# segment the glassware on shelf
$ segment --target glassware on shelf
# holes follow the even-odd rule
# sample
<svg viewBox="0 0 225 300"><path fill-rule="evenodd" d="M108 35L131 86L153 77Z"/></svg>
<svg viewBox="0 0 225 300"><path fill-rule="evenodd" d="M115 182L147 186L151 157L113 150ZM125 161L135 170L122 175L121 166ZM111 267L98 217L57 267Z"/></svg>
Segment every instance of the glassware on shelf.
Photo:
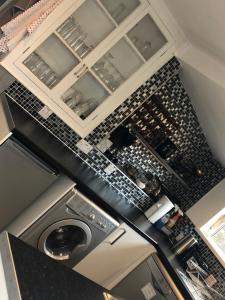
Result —
<svg viewBox="0 0 225 300"><path fill-rule="evenodd" d="M38 55L37 56L35 52L33 53L26 59L25 59L24 63L32 72L35 67L36 65L36 61L37 62L39 58Z"/></svg>
<svg viewBox="0 0 225 300"><path fill-rule="evenodd" d="M81 31L80 35L77 37L71 47L74 51L78 53L78 50L84 45L85 45L84 39L85 40L87 36L87 35L88 34L84 33Z"/></svg>
<svg viewBox="0 0 225 300"><path fill-rule="evenodd" d="M99 61L93 66L95 67L93 67L96 72L100 74L101 74L101 73L104 69L104 67L105 63L103 59Z"/></svg>
<svg viewBox="0 0 225 300"><path fill-rule="evenodd" d="M108 91L104 87L96 78L91 72L87 72L82 76L62 94L61 99L74 113L82 119L84 119L98 106L105 101L105 100L109 95Z"/></svg>
<svg viewBox="0 0 225 300"><path fill-rule="evenodd" d="M142 56L143 56L145 60L149 60L153 55L167 43L167 39L166 38L160 30L160 29L152 18L149 14L146 14L131 30L126 33L128 37Z"/></svg>
<svg viewBox="0 0 225 300"><path fill-rule="evenodd" d="M81 103L76 106L73 110L81 119L85 119L97 106L97 102L95 98L90 98L86 100L87 101Z"/></svg>
<svg viewBox="0 0 225 300"><path fill-rule="evenodd" d="M73 17L71 17L67 19L57 30L57 31L63 38L67 35L66 34L70 32L70 30L72 30L75 24L75 21Z"/></svg>
<svg viewBox="0 0 225 300"><path fill-rule="evenodd" d="M84 32L83 31L81 27L76 21L73 17L71 17L65 21L57 30L57 31L60 35L66 42L76 53L80 58L84 58L94 47L91 45L87 45L85 41L88 35Z"/></svg>
<svg viewBox="0 0 225 300"><path fill-rule="evenodd" d="M84 98L81 92L72 87L69 89L63 94L62 99L65 104L78 115L81 119L85 119L97 106L97 100L93 97L86 100L84 100Z"/></svg>
<svg viewBox="0 0 225 300"><path fill-rule="evenodd" d="M73 28L71 28L71 29L64 37L63 35L63 39L70 45L74 40L75 39L76 39L79 34L79 33L81 30L79 25L75 25L75 23Z"/></svg>
<svg viewBox="0 0 225 300"><path fill-rule="evenodd" d="M49 66L38 54L34 52L24 61L24 65L40 80L47 86L50 88L54 87L57 83L59 80L56 74Z"/></svg>
<svg viewBox="0 0 225 300"><path fill-rule="evenodd" d="M151 49L152 45L150 41L143 41L139 38L136 36L132 36L131 40L134 45L145 58L147 54L148 55L149 50Z"/></svg>
<svg viewBox="0 0 225 300"><path fill-rule="evenodd" d="M68 34L66 38L64 38L64 39L71 48L76 42L79 37L82 33L80 26L79 25L75 27L74 28L74 29L69 36Z"/></svg>
<svg viewBox="0 0 225 300"><path fill-rule="evenodd" d="M140 42L139 38L136 36L132 36L131 39L132 43L138 48L139 48Z"/></svg>
<svg viewBox="0 0 225 300"><path fill-rule="evenodd" d="M53 88L58 82L59 80L55 73L53 72L51 72L51 73L45 81L45 83L49 88Z"/></svg>
<svg viewBox="0 0 225 300"><path fill-rule="evenodd" d="M78 56L79 54L80 58L82 58L86 56L87 54L93 50L93 46L88 46L85 44L83 44L79 51Z"/></svg>
<svg viewBox="0 0 225 300"><path fill-rule="evenodd" d="M142 48L140 49L141 53L146 53L144 52L149 51L152 46L151 42L149 41L145 41Z"/></svg>
<svg viewBox="0 0 225 300"><path fill-rule="evenodd" d="M83 98L80 92L74 89L75 88L71 88L67 90L62 97L63 100L67 105L69 107L72 109L73 109L81 102Z"/></svg>
<svg viewBox="0 0 225 300"><path fill-rule="evenodd" d="M111 61L113 58L112 54L110 52L106 54L105 54L103 58L94 65L93 68L95 72L99 77L106 85L111 91L115 91L120 85L124 80L124 78L120 72L118 70L113 64Z"/></svg>

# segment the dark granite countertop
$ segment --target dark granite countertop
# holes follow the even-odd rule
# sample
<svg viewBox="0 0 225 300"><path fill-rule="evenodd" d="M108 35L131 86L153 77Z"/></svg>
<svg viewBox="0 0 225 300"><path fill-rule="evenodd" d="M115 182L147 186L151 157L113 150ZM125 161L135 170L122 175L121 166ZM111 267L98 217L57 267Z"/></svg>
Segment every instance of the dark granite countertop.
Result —
<svg viewBox="0 0 225 300"><path fill-rule="evenodd" d="M177 270L182 270L181 266L171 250L168 240L164 235L154 229L148 221L142 212L135 207L131 205L106 182L99 176L78 157L40 125L38 124L15 103L9 101L10 108L15 124L14 135L21 140L33 151L52 165L52 167L64 173L77 183L78 189L104 209L115 218L119 218L126 222L140 234L151 242L156 248L161 259L174 281L186 300L193 299L184 284L180 278Z"/></svg>
<svg viewBox="0 0 225 300"><path fill-rule="evenodd" d="M80 274L60 264L17 238L7 234L6 232L2 232L0 236L0 251L2 259L1 265L2 264L6 281L6 288L9 299L14 300L64 300L105 300L106 298L105 294L109 294L109 292L97 284L86 278ZM0 294L5 293L2 290Z"/></svg>

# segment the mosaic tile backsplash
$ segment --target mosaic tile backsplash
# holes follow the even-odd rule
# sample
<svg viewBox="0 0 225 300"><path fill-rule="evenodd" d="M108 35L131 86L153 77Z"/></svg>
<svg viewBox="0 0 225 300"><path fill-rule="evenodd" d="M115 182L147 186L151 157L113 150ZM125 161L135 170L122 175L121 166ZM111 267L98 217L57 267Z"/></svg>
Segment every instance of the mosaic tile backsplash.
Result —
<svg viewBox="0 0 225 300"><path fill-rule="evenodd" d="M118 192L124 196L131 205L134 205L143 210L147 209L153 203L151 199L128 178L121 170L117 168L112 175L107 175L103 170L109 165L110 161L102 153L95 148L87 155L82 152L76 147L76 143L80 140L80 137L53 113L47 120L43 119L38 113L40 109L44 106L36 97L19 82L15 81L6 91L9 96L28 113L62 142L105 180L115 188ZM120 106L85 139L92 145L96 145L105 136L112 131L126 118L169 80L173 75L178 73L180 65L175 56L141 86L129 97L124 102L121 106Z"/></svg>
<svg viewBox="0 0 225 300"><path fill-rule="evenodd" d="M174 143L183 154L187 162L193 162L202 168L204 175L190 184L189 189L184 188L173 174L172 174L160 164L142 144L138 143L127 148L122 151L119 156L119 162L121 167L126 163L133 164L145 171L150 171L157 175L170 192L173 197L173 201L177 202L181 208L185 212L215 185L225 177L225 171L213 157L198 122L198 120L192 107L191 102L180 80L179 75L180 64L175 57L174 57L140 87L86 138L89 143L94 146L98 144L103 138L113 132L116 128L133 114L139 111L143 105L149 105L153 102L151 96L156 96L172 117L179 126L179 131L172 134L170 136ZM109 159L95 147L87 156L76 147L76 144L81 138L75 133L60 119L53 113L47 120L43 119L37 112L44 106L38 99L19 82L15 81L5 92L9 96L38 122L54 135L99 175L120 193L130 204L135 206L144 211L153 204L153 200L130 179L124 173L120 168L116 168L112 174L107 175L104 170L110 163ZM209 265L210 269L218 281L217 287L225 294L225 273L224 269L212 254L202 240L198 237L200 244L202 255L202 259ZM175 235L181 231L194 232L196 235L193 225L186 216L177 225L175 229Z"/></svg>
<svg viewBox="0 0 225 300"><path fill-rule="evenodd" d="M121 150L117 154L117 163L123 170L128 166L132 166L141 171L141 173L157 175L162 183L166 188L174 201L185 211L188 209L225 177L225 170L213 157L197 119L188 96L178 75L174 75L165 85L155 92L154 96L150 97L133 113L129 117L123 124L131 123L138 128L140 128L141 135L149 134L150 130L149 124L152 123L152 116L155 114L162 117L162 112L164 109L164 114L168 114L171 120L170 123L175 122L173 131L167 125L167 137L172 141L176 148L176 152L172 156L182 157L182 166L187 169L194 167L199 168L204 176L198 176L193 173L191 180L184 186L177 176L168 170L164 164L159 162L151 151L140 142L134 144ZM177 165L173 163L177 159L169 157L173 160L166 164L171 165L174 170ZM164 118L161 124L168 124ZM165 133L166 127L161 127ZM155 127L153 129L155 134Z"/></svg>

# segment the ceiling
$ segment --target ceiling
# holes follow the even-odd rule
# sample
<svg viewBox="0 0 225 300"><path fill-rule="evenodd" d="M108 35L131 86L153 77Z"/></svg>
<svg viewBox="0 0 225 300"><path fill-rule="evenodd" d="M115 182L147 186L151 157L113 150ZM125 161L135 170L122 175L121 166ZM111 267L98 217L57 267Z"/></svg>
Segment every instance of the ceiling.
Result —
<svg viewBox="0 0 225 300"><path fill-rule="evenodd" d="M194 45L203 49L221 61L225 64L225 25L224 21L225 15L225 0L164 0L164 2L185 34L189 41Z"/></svg>

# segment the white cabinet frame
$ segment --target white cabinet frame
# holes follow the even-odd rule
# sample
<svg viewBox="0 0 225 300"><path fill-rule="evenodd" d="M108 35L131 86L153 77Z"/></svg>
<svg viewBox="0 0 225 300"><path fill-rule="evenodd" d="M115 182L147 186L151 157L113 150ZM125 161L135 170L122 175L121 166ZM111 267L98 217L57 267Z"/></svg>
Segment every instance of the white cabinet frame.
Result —
<svg viewBox="0 0 225 300"><path fill-rule="evenodd" d="M24 39L1 63L8 71L36 96L70 127L83 138L85 137L106 118L120 105L146 80L151 76L165 63L172 57L175 49L173 37L169 31L152 8L145 0L141 0L141 5L117 27L89 54L58 83L54 88L50 89L35 76L22 62L59 27L69 16L85 2L85 0L65 0L40 26L33 35ZM78 117L60 98L63 93L72 85L76 82L75 73L85 66L90 70L93 65L111 48L139 21L147 14L151 14L150 15L160 30L168 41L163 47L146 62L127 80L114 92L109 92L109 97L102 103L84 120ZM96 75L92 75L100 82ZM98 4L101 1L97 0Z"/></svg>

